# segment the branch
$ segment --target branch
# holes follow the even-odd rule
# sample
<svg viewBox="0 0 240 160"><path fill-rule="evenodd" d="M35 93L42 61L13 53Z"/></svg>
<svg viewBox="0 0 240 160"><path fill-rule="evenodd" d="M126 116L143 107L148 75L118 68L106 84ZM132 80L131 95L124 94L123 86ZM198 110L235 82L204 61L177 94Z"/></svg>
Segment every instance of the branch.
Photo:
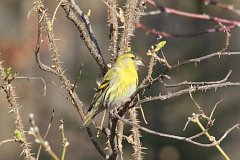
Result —
<svg viewBox="0 0 240 160"><path fill-rule="evenodd" d="M88 126L86 129L89 137L90 137L91 140L93 144L102 157L105 159L107 158L107 156L103 149L101 147L99 143L93 135L91 130Z"/></svg>
<svg viewBox="0 0 240 160"><path fill-rule="evenodd" d="M197 116L195 120L194 120L204 133L209 140L210 141L213 143L216 143L216 141L214 137L209 134L203 126L201 122L199 120ZM220 146L221 145L217 144L215 146L217 149L222 155L226 160L230 160L230 158L228 156L223 150Z"/></svg>
<svg viewBox="0 0 240 160"><path fill-rule="evenodd" d="M219 57L223 56L240 55L240 52L214 52L216 53L208 54L208 55L197 58L193 58L179 63L174 65L171 65L171 67L166 69L166 70L161 73L158 77L154 78L153 78L151 82L147 82L143 83L143 81L132 95L131 98L132 100L138 93L146 88L150 87L153 84L160 81L164 76L165 74L174 69L176 69L182 66L189 64L194 63L196 64L209 59L217 56Z"/></svg>
<svg viewBox="0 0 240 160"><path fill-rule="evenodd" d="M18 104L17 99L18 98L16 95L14 88L10 83L13 78L12 75L14 73L6 73L2 65L2 62L0 62L0 80L4 83L1 85L0 86L6 94L6 98L9 104L11 109L9 113L12 113L15 121L15 135L16 141L21 143L21 146L23 150L24 155L24 159L29 160L34 160L36 159L32 156L30 143L27 141L24 129L24 124L23 126L22 118L20 112L20 107L22 107ZM9 75L11 74L11 76Z"/></svg>
<svg viewBox="0 0 240 160"><path fill-rule="evenodd" d="M219 32L225 32L227 30L232 30L236 28L237 27L239 26L233 25L229 25L225 27L219 28L210 28L196 33L184 34L176 34L170 33L163 31L159 31L154 28L149 28L143 24L141 23L135 23L136 30L137 29L141 29L147 32L147 33L151 33L152 35L161 36L168 38L188 38L198 36L205 34Z"/></svg>
<svg viewBox="0 0 240 160"><path fill-rule="evenodd" d="M132 122L122 118L122 117L117 114L117 112L114 112L114 116L115 116L120 120L125 123L132 126L133 127L135 127L148 133L153 134L158 136L163 137L174 139L175 139L187 142L193 144L203 147L212 147L216 145L216 144L220 144L232 130L237 129L240 127L240 123L236 124L232 127L227 130L219 140L213 143L207 144L201 143L194 141L187 137L177 136L154 131L147 128L141 126Z"/></svg>
<svg viewBox="0 0 240 160"><path fill-rule="evenodd" d="M55 44L53 31L51 30L51 26L48 25L51 23L45 12L43 11L44 7L41 1L37 1L39 2L35 4L35 10L38 14L38 18L39 20L38 25L38 31L37 42L35 50L36 60L39 67L41 69L44 71L50 72L51 73L58 77L61 81L61 82L65 87L71 97L73 102L74 102L76 108L82 119L84 119L85 114L82 108L83 104L78 98L77 95L73 89L72 91L72 86L68 79L67 79L65 74L60 64L61 64L60 60L59 59L59 55L57 52L56 46ZM43 26L46 31L48 36L48 42L49 48L51 52L52 56L52 60L54 64L52 67L52 68L42 63L42 61L40 59L40 55L39 53L41 44L42 30Z"/></svg>
<svg viewBox="0 0 240 160"><path fill-rule="evenodd" d="M122 145L123 141L123 138L124 134L123 136L124 132L124 123L120 121L119 121L117 125L117 142L118 150L120 157L121 160L123 160L123 143Z"/></svg>
<svg viewBox="0 0 240 160"><path fill-rule="evenodd" d="M85 119L85 113L83 109L83 103L78 97L73 85L70 82L67 78L64 71L61 66L61 62L59 59L59 55L56 48L54 35L51 22L46 13L43 11L44 7L41 1L37 1L35 4L34 8L38 15L39 19L37 42L35 52L37 63L38 64L40 68L53 74L60 80L64 87L67 92L71 98L70 101L74 106L76 108L81 119ZM43 64L40 60L40 54L39 56L41 38L42 34L42 29L43 25L47 35L49 48L51 52L52 56L52 60L54 64L52 68ZM107 156L101 147L97 142L97 141L92 135L90 128L87 127L87 131L90 138L95 147L103 157L104 158ZM61 5L65 4L64 1Z"/></svg>
<svg viewBox="0 0 240 160"><path fill-rule="evenodd" d="M160 5L154 0L146 0L146 2L159 9L158 11L155 11L155 14L159 14L164 13L171 14L175 15L180 16L191 18L205 20L214 21L212 22L227 24L231 25L240 26L240 22L239 21L235 21L221 18L217 17L213 17L209 15L205 14L200 14L192 13L181 11L174 9L166 7L164 7Z"/></svg>
<svg viewBox="0 0 240 160"><path fill-rule="evenodd" d="M138 128L132 127L132 137L133 139L132 146L134 150L133 155L132 153L134 160L142 160L143 158L143 150L142 152L143 147L141 146L141 142L140 138L142 137ZM141 123L140 122L137 117L138 113L137 112L136 107L134 107L128 110L130 115L130 119L131 119L133 123L137 124Z"/></svg>
<svg viewBox="0 0 240 160"><path fill-rule="evenodd" d="M109 138L109 142L111 147L112 152L109 157L108 160L115 160L117 158L118 152L116 140L116 135L117 137L116 131L118 120L117 118L113 117L113 113L111 112L110 111L111 126L109 127L110 129L110 133L111 133Z"/></svg>
<svg viewBox="0 0 240 160"><path fill-rule="evenodd" d="M151 97L147 97L143 99L139 102L137 102L141 104L143 103L150 102L148 101L160 100L164 100L175 97L185 94L188 94L189 92L204 91L212 89L216 89L215 90L219 88L233 86L240 86L240 82L226 82L222 83L216 84L211 84L199 86L190 86L189 88L178 91L173 93L169 93L164 95L155 96Z"/></svg>
<svg viewBox="0 0 240 160"><path fill-rule="evenodd" d="M217 81L203 82L191 82L185 81L180 83L174 84L164 84L164 85L166 88L171 87L176 87L188 85L188 86L191 85L189 86L195 85L199 85L197 86L202 85L206 85L215 84L222 83L227 81L232 72L232 70L229 70L228 74L221 80Z"/></svg>
<svg viewBox="0 0 240 160"><path fill-rule="evenodd" d="M76 5L74 0L63 0L61 4L61 6L64 10L66 12L67 18L73 22L77 28L80 33L80 36L83 40L85 44L95 60L98 64L100 67L103 74L105 74L106 73L108 69L106 64L103 58L99 47L94 33L93 32L88 16L84 14L82 10ZM79 18L80 16L81 20Z"/></svg>
<svg viewBox="0 0 240 160"><path fill-rule="evenodd" d="M45 15L45 11L43 11L44 7L42 3L41 2L41 1L37 2L36 1L35 7L34 5L35 10L38 14L38 25L37 40L35 48L35 55L36 61L39 66L40 69L47 72L54 73L52 74L57 75L57 72L53 69L50 67L42 63L39 52L40 50L40 48L42 40L42 36L43 22L42 22Z"/></svg>
<svg viewBox="0 0 240 160"><path fill-rule="evenodd" d="M141 0L127 0L126 5L126 9L124 15L124 30L123 30L121 39L120 44L120 49L123 51L127 51L132 37L133 37L133 33L135 29L134 23L132 22L138 22L141 15L138 13L143 12L142 0L139 2Z"/></svg>
<svg viewBox="0 0 240 160"><path fill-rule="evenodd" d="M137 13L143 11L142 0L127 0L126 5L125 4L126 9L124 13L124 18L123 23L124 21L123 31L121 35L121 38L120 42L119 47L121 50L122 51L127 51L132 37L133 37L133 33L135 29L134 23L132 22L138 22L140 15ZM118 154L116 139L117 133L116 135L117 129L118 118L111 118L111 124L110 128L111 134L109 138L109 142L111 147L112 152L108 159L111 160L116 159ZM126 111L128 110L124 110L124 114Z"/></svg>
<svg viewBox="0 0 240 160"><path fill-rule="evenodd" d="M0 142L0 146L6 143L11 142L16 142L16 140L14 139L7 139L5 140L4 140Z"/></svg>
<svg viewBox="0 0 240 160"><path fill-rule="evenodd" d="M115 61L118 56L118 30L119 26L118 21L118 16L117 7L118 5L116 0L109 0L105 3L108 7L108 25L110 32L109 31L110 43L111 41L110 46L109 48L111 53L111 61L112 63L115 62Z"/></svg>
<svg viewBox="0 0 240 160"><path fill-rule="evenodd" d="M205 5L211 5L221 8L225 10L230 11L239 15L240 15L240 10L239 10L233 7L235 6L226 4L213 0L201 0L203 1Z"/></svg>

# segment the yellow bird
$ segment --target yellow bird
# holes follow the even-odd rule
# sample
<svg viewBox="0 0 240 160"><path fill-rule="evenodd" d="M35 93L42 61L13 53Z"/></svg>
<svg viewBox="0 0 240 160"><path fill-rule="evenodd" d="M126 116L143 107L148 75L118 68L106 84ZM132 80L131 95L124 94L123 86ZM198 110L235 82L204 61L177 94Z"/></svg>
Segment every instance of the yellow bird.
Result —
<svg viewBox="0 0 240 160"><path fill-rule="evenodd" d="M141 60L141 58L131 53L124 53L118 57L115 63L108 71L103 78L103 82L101 84L98 88L93 98L93 101L89 109L83 122L83 126L88 126L96 115L102 111L108 108L110 108L111 109L120 105L128 99L133 93L136 89L138 85L138 72L137 74L138 66L140 65L144 66Z"/></svg>

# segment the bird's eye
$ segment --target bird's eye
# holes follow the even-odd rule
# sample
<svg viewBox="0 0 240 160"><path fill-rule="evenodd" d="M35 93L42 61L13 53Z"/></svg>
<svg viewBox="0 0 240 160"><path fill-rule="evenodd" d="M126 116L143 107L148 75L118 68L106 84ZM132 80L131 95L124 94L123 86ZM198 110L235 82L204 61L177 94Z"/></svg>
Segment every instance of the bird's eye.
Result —
<svg viewBox="0 0 240 160"><path fill-rule="evenodd" d="M130 58L133 60L136 58L132 57Z"/></svg>

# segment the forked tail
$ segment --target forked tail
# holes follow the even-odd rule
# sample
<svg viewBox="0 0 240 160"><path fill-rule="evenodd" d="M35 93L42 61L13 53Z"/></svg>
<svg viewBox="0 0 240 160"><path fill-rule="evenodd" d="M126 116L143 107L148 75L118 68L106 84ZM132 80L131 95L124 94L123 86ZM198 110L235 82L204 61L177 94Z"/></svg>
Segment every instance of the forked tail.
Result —
<svg viewBox="0 0 240 160"><path fill-rule="evenodd" d="M93 106L92 107L89 111L88 111L84 120L83 123L82 127L86 127L90 125L89 124L92 122L93 118L97 115L98 112L99 114L99 107L95 105Z"/></svg>

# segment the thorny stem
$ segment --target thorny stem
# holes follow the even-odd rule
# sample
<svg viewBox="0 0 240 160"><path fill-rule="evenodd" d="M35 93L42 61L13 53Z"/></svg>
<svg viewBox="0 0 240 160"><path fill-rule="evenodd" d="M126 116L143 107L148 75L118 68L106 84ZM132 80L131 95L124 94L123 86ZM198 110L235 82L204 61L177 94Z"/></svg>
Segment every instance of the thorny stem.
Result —
<svg viewBox="0 0 240 160"><path fill-rule="evenodd" d="M133 142L132 146L134 150L133 156L135 160L142 160L143 158L142 152L141 139L140 141L141 136L140 132L138 128L132 127ZM130 118L132 121L132 122L136 124L140 123L137 117L138 113L137 112L136 107L132 107L134 108L129 109ZM121 122L123 123L122 120Z"/></svg>
<svg viewBox="0 0 240 160"><path fill-rule="evenodd" d="M108 16L109 28L110 32L109 35L111 43L109 48L111 53L111 62L114 63L118 55L117 50L118 52L118 33L119 28L117 10L117 5L118 5L116 0L108 0L108 4L106 4L108 7Z"/></svg>
<svg viewBox="0 0 240 160"><path fill-rule="evenodd" d="M200 143L192 140L192 137L188 138L188 137L177 136L175 135L167 134L163 133L148 129L148 128L140 126L139 124L136 124L128 120L123 118L116 112L112 113L120 120L127 124L128 124L139 129L151 134L159 136L168 138L175 139L183 141L197 145L203 147L211 147L217 145L215 144L220 144L226 137L229 133L235 129L238 129L240 127L240 123L236 124L227 130L219 140L213 143L207 144Z"/></svg>
<svg viewBox="0 0 240 160"><path fill-rule="evenodd" d="M115 128L116 130L116 126L112 126L114 127L110 129L114 129L112 133L114 133L110 136L113 136L113 142L116 135L115 131L116 132ZM126 47L127 47L129 42L131 40L128 40L124 39L125 43L124 41L124 44L128 44L126 45L123 46ZM146 85L147 84L143 84L142 88L138 87L141 88L134 94L137 94L141 89L146 88ZM159 78L158 76L157 79L154 79L157 81L161 79L163 75L162 73ZM168 68L168 71L174 68L176 66L172 66L172 68ZM113 156L111 157L116 158L116 156L115 155L111 155L110 157ZM132 36L131 33L132 35L131 31L130 33L131 34L127 35L131 37ZM115 144L112 148L114 149L116 146ZM177 68L182 65L178 65L176 68ZM115 119L114 117L112 121L114 122L114 118ZM117 125L117 121L116 119L116 123ZM147 85L148 86L152 85L150 84L151 85ZM193 62L188 62L191 63ZM128 2L130 2L129 0ZM132 0L131 2L133 2Z"/></svg>
<svg viewBox="0 0 240 160"><path fill-rule="evenodd" d="M119 47L121 50L122 51L127 51L132 37L133 37L133 33L135 29L134 23L132 22L138 22L140 17L141 16L137 13L143 11L142 0L127 0L126 5L126 9L124 12L124 28L122 33L120 42ZM117 137L116 131L117 133L116 126L117 128L118 119L114 117L111 120L111 125L112 125L110 129L111 130L111 134L109 140L112 152L109 158L110 159L116 159L117 157L118 152L117 150L116 135ZM126 110L121 113L124 113L128 110Z"/></svg>
<svg viewBox="0 0 240 160"><path fill-rule="evenodd" d="M139 102L136 104L141 103L145 103L151 101L160 100L164 100L168 99L182 95L186 94L190 92L200 91L204 91L212 89L216 89L215 90L219 88L233 86L240 86L240 82L226 82L222 83L209 85L196 86L192 86L186 89L181 90L173 93L168 93L164 95L160 95L151 97L147 97L143 99Z"/></svg>
<svg viewBox="0 0 240 160"><path fill-rule="evenodd" d="M154 78L153 78L151 82L142 82L136 90L131 96L131 99L133 99L138 93L146 88L148 88L153 84L160 81L164 76L165 75L170 71L174 69L180 68L180 67L188 64L192 64L192 63L196 64L214 57L228 56L235 55L240 55L240 52L216 52L211 54L210 54L197 58L190 59L171 66L171 68L168 68L163 71L158 77ZM236 86L240 85L240 83L235 82L237 83L226 82L226 83L224 86L221 82L220 85L222 86L219 86L220 87L228 86L233 85L231 86ZM172 96L176 97L180 92L189 93L190 90L188 89L184 90L175 93L177 94ZM163 99L166 98L170 98L169 94L164 97L162 97ZM203 90L206 89L206 86L201 86ZM218 86L218 84L214 84L216 85L212 88L214 88L218 87ZM198 89L200 88L196 86L196 89ZM149 100L153 97L150 98ZM231 85L228 85L229 84Z"/></svg>
<svg viewBox="0 0 240 160"><path fill-rule="evenodd" d="M37 63L42 70L45 71L49 72L53 74L58 77L71 98L70 101L75 107L77 110L79 115L83 120L85 117L85 113L83 109L83 103L79 98L77 95L76 91L74 90L73 86L67 78L65 74L65 72L60 65L61 63L59 59L59 54L57 53L57 49L55 43L54 36L50 19L47 16L44 10L44 7L41 1L37 1L35 4L34 8L37 13L39 18L38 24L38 33L36 46L35 50L35 54ZM52 54L52 60L54 64L52 67L50 67L42 63L40 59L40 55L39 53L41 44L42 30L43 26L48 36L48 42L49 48ZM101 147L98 142L92 134L91 130L88 126L87 128L87 132L92 142L97 150L103 158L107 158L105 153ZM65 1L64 1L60 4L65 6L67 2ZM96 54L100 57L102 55ZM104 64L100 66L104 67Z"/></svg>
<svg viewBox="0 0 240 160"><path fill-rule="evenodd" d="M131 39L134 35L133 33L135 29L134 23L132 22L138 22L141 16L139 13L143 11L142 0L127 0L126 5L126 9L124 13L124 29L121 35L120 48L123 51L127 51L128 48L131 41Z"/></svg>
<svg viewBox="0 0 240 160"><path fill-rule="evenodd" d="M110 131L111 135L110 136L109 141L111 148L112 152L109 157L108 160L114 160L116 159L118 154L116 139L117 133L116 135L116 130L118 122L118 119L114 117L111 119L111 124ZM113 116L112 113L111 116Z"/></svg>
<svg viewBox="0 0 240 160"><path fill-rule="evenodd" d="M0 86L6 94L6 97L11 108L10 114L12 112L15 122L14 121L16 129L15 131L19 132L19 137L20 135L21 139L17 139L16 141L21 143L21 146L23 150L25 160L34 160L36 159L32 156L30 143L28 143L26 137L23 124L22 119L20 112L20 106L17 101L17 97L13 86L9 83L11 82L4 69L2 65L2 62L0 62L0 80L4 81L3 82L2 86L1 84Z"/></svg>
<svg viewBox="0 0 240 160"><path fill-rule="evenodd" d="M124 130L124 123L120 121L119 123L118 121L117 128L117 140L118 150L120 157L121 160L123 160L123 145L122 145Z"/></svg>

